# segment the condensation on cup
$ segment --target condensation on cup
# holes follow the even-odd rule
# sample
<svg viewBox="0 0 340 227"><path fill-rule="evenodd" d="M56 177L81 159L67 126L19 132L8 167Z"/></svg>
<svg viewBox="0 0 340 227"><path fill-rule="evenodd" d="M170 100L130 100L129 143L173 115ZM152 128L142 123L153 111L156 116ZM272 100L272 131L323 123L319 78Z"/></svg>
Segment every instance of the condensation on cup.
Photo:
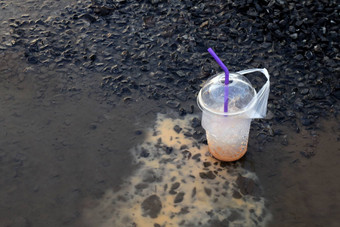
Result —
<svg viewBox="0 0 340 227"><path fill-rule="evenodd" d="M270 82L269 81L269 75L267 69L249 69L229 74L229 85L224 85L225 74L221 73L208 79L200 91L197 98L198 105L202 112L202 126L206 131L207 140L210 153L217 159L224 161L235 161L243 157L247 150L250 127L252 119L257 118L263 118L266 116ZM255 72L261 72L268 79L261 89L257 92L253 87L249 81L244 75L249 74ZM228 98L228 112L224 112L224 94L225 86L228 86L229 91Z"/></svg>

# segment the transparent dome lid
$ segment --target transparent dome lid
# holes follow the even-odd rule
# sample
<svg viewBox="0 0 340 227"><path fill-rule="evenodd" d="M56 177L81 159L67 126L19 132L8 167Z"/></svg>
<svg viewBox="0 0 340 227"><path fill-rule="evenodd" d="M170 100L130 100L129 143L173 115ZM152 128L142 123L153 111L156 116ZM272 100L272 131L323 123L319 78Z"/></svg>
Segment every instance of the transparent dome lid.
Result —
<svg viewBox="0 0 340 227"><path fill-rule="evenodd" d="M240 74L236 73L229 73L229 85L224 85L225 79L225 73L221 73L216 76L208 80L200 91L198 95L198 105L202 111L208 111L215 114L222 115L237 115L245 113L249 109L255 104L256 91L251 85L248 79L244 76ZM224 96L225 86L228 86L229 91L228 96L228 112L224 112Z"/></svg>

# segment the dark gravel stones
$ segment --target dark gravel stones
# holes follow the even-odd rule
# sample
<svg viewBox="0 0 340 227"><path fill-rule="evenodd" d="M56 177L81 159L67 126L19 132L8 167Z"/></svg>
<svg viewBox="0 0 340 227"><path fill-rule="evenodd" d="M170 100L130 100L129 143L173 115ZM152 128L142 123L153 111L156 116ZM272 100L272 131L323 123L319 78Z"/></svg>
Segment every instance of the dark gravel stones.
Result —
<svg viewBox="0 0 340 227"><path fill-rule="evenodd" d="M238 199L242 198L242 196L239 192L234 190L233 193L233 198Z"/></svg>
<svg viewBox="0 0 340 227"><path fill-rule="evenodd" d="M178 193L174 190L170 190L169 193L169 194L174 195Z"/></svg>
<svg viewBox="0 0 340 227"><path fill-rule="evenodd" d="M183 152L182 150L183 159L190 159L192 155L190 151L186 150L184 150Z"/></svg>
<svg viewBox="0 0 340 227"><path fill-rule="evenodd" d="M306 117L302 117L301 120L301 124L305 126L310 126L312 124L311 120Z"/></svg>
<svg viewBox="0 0 340 227"><path fill-rule="evenodd" d="M212 171L208 171L207 174L207 178L210 179L215 179L216 177L216 176Z"/></svg>
<svg viewBox="0 0 340 227"><path fill-rule="evenodd" d="M212 165L211 164L210 162L203 162L204 167L208 167Z"/></svg>
<svg viewBox="0 0 340 227"><path fill-rule="evenodd" d="M196 196L197 190L195 186L192 191L191 197L194 198Z"/></svg>
<svg viewBox="0 0 340 227"><path fill-rule="evenodd" d="M258 188L254 181L252 179L244 177L240 175L239 175L236 181L237 186L239 187L240 191L243 195L256 195L257 192L258 194Z"/></svg>
<svg viewBox="0 0 340 227"><path fill-rule="evenodd" d="M193 157L192 155L192 159L197 160L195 161L200 161L201 154L199 152L197 155L196 153Z"/></svg>
<svg viewBox="0 0 340 227"><path fill-rule="evenodd" d="M311 60L313 57L314 56L312 52L310 51L306 51L305 56L307 59L307 60Z"/></svg>
<svg viewBox="0 0 340 227"><path fill-rule="evenodd" d="M242 218L240 214L236 211L235 210L231 210L231 214L229 215L227 219L229 220L227 221L233 222L237 220L238 219Z"/></svg>
<svg viewBox="0 0 340 227"><path fill-rule="evenodd" d="M143 212L143 216L149 216L152 218L157 218L162 208L162 204L159 197L156 195L151 195L143 201L141 205Z"/></svg>
<svg viewBox="0 0 340 227"><path fill-rule="evenodd" d="M180 105L181 104L177 101L170 100L166 102L166 105L171 108L178 108Z"/></svg>
<svg viewBox="0 0 340 227"><path fill-rule="evenodd" d="M212 190L209 188L204 187L204 189L205 193L209 196L211 196Z"/></svg>
<svg viewBox="0 0 340 227"><path fill-rule="evenodd" d="M139 130L136 130L135 133L135 135L139 135L143 134L143 131Z"/></svg>
<svg viewBox="0 0 340 227"><path fill-rule="evenodd" d="M171 190L175 190L179 188L180 184L179 182L175 182L174 185L173 183L170 189Z"/></svg>
<svg viewBox="0 0 340 227"><path fill-rule="evenodd" d="M138 183L140 184L135 185L135 188L139 190L140 190L144 189L148 187L148 184L142 183Z"/></svg>
<svg viewBox="0 0 340 227"><path fill-rule="evenodd" d="M187 207L182 207L181 210L176 214L180 215L184 215L190 213L189 207L185 206Z"/></svg>
<svg viewBox="0 0 340 227"><path fill-rule="evenodd" d="M233 59L228 62L231 72L249 68L266 67L271 75L271 95L268 109L277 116L270 120L279 123L286 121L293 121L293 114L284 114L290 111L304 115L315 105L321 107L319 111L326 116L330 114L329 109L335 107L333 113L339 111L339 107L329 100L329 96L339 99L338 61L339 39L338 7L334 1L264 1L260 3L256 1L243 1L235 3L234 1L203 1L196 7L187 1L173 1L167 2L158 0L148 1L129 1L93 0L90 5L83 1L68 6L66 10L57 11L52 15L42 15L41 18L32 19L29 14L12 18L4 23L7 28L0 47L0 52L15 49L23 53L28 63L49 65L55 67L76 69L100 72L112 78L102 80L103 95L109 103L110 96L129 97L128 102L132 102L141 96L160 101L161 107L172 108L182 116L193 113L193 109L183 106L195 99L202 83L208 78L221 70L207 53L206 49L210 46L218 51L222 59ZM132 77L123 83L124 79L113 79L118 74ZM196 118L192 122L193 128L200 127L200 121Z"/></svg>
<svg viewBox="0 0 340 227"><path fill-rule="evenodd" d="M192 121L191 126L194 128L200 127L201 125L201 121L197 118L193 118Z"/></svg>
<svg viewBox="0 0 340 227"><path fill-rule="evenodd" d="M175 182L175 183L171 185L171 187L169 191L169 194L174 194L172 195L177 194L176 189L178 189L180 187L180 183L179 182Z"/></svg>
<svg viewBox="0 0 340 227"><path fill-rule="evenodd" d="M142 148L140 154L141 157L145 158L149 157L150 153L144 148Z"/></svg>
<svg viewBox="0 0 340 227"><path fill-rule="evenodd" d="M148 169L150 170L145 171L143 175L143 182L147 183L160 182L162 180L162 176L161 176L153 171L154 170Z"/></svg>
<svg viewBox="0 0 340 227"><path fill-rule="evenodd" d="M82 14L76 17L79 19L83 19L87 20L92 23L96 22L97 19L93 16L87 13L83 14Z"/></svg>
<svg viewBox="0 0 340 227"><path fill-rule="evenodd" d="M184 108L180 107L178 110L180 116L184 116L188 113L187 112Z"/></svg>
<svg viewBox="0 0 340 227"><path fill-rule="evenodd" d="M308 94L309 90L308 88L304 88L306 89L302 89L300 92L301 95L305 95Z"/></svg>
<svg viewBox="0 0 340 227"><path fill-rule="evenodd" d="M194 135L190 132L189 131L182 133L187 137L192 137Z"/></svg>
<svg viewBox="0 0 340 227"><path fill-rule="evenodd" d="M199 174L202 179L215 179L216 177L216 175L211 171L207 171L209 172L200 172Z"/></svg>
<svg viewBox="0 0 340 227"><path fill-rule="evenodd" d="M175 197L174 202L175 203L179 203L183 201L185 193L183 192L178 193Z"/></svg>
<svg viewBox="0 0 340 227"><path fill-rule="evenodd" d="M336 97L339 101L340 99L340 89L333 92L334 97Z"/></svg>
<svg viewBox="0 0 340 227"><path fill-rule="evenodd" d="M176 125L175 125L173 129L174 129L175 132L180 133L182 129L180 126Z"/></svg>
<svg viewBox="0 0 340 227"><path fill-rule="evenodd" d="M30 55L27 57L27 61L32 64L36 64L40 61L34 56Z"/></svg>
<svg viewBox="0 0 340 227"><path fill-rule="evenodd" d="M230 224L228 220L227 219L219 220L214 219L210 221L209 220L210 224L209 226L214 227L226 227L230 226Z"/></svg>
<svg viewBox="0 0 340 227"><path fill-rule="evenodd" d="M283 135L281 140L281 144L285 146L288 146L289 142L288 141L287 135Z"/></svg>
<svg viewBox="0 0 340 227"><path fill-rule="evenodd" d="M166 154L171 154L173 152L173 148L172 147L164 146L163 148Z"/></svg>
<svg viewBox="0 0 340 227"><path fill-rule="evenodd" d="M306 158L309 159L314 156L315 156L315 152L313 151L303 151L299 153L301 154L301 155Z"/></svg>

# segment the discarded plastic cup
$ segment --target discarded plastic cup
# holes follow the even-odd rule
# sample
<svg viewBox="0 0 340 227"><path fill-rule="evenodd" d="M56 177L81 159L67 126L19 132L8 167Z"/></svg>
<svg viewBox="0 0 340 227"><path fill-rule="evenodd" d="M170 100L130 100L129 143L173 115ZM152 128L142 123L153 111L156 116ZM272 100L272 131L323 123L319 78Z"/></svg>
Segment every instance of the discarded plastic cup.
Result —
<svg viewBox="0 0 340 227"><path fill-rule="evenodd" d="M200 91L198 95L197 102L199 107L202 111L202 126L206 131L207 140L210 153L216 158L223 161L235 161L243 157L247 150L250 126L252 118L264 118L266 115L270 84L268 71L265 69L251 69L229 74L230 81L228 85L224 85L225 74L221 73L209 79ZM244 75L253 72L261 72L266 76L267 80L259 92L255 90L249 81ZM229 91L228 112L224 112L224 96L225 86L228 86Z"/></svg>

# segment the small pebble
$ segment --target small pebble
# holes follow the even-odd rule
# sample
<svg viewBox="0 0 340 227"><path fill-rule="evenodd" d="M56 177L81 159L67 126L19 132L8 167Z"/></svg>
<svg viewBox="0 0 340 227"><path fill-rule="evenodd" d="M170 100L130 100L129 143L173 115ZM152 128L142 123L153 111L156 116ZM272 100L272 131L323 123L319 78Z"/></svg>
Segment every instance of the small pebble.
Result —
<svg viewBox="0 0 340 227"><path fill-rule="evenodd" d="M204 187L204 189L205 193L209 196L211 196L211 194L212 190L208 188Z"/></svg>
<svg viewBox="0 0 340 227"><path fill-rule="evenodd" d="M162 204L160 198L156 195L151 195L144 200L141 205L143 213L143 216L149 216L152 218L157 218L162 208Z"/></svg>
<svg viewBox="0 0 340 227"><path fill-rule="evenodd" d="M211 164L210 162L203 162L204 167L208 167L212 165Z"/></svg>
<svg viewBox="0 0 340 227"><path fill-rule="evenodd" d="M178 189L180 185L180 183L178 182L174 182L176 183L172 184L171 189L172 190Z"/></svg>
<svg viewBox="0 0 340 227"><path fill-rule="evenodd" d="M176 125L175 125L173 129L174 129L175 132L180 133L182 129L180 126Z"/></svg>
<svg viewBox="0 0 340 227"><path fill-rule="evenodd" d="M183 201L185 193L183 192L181 192L177 194L174 200L174 203L179 203Z"/></svg>

